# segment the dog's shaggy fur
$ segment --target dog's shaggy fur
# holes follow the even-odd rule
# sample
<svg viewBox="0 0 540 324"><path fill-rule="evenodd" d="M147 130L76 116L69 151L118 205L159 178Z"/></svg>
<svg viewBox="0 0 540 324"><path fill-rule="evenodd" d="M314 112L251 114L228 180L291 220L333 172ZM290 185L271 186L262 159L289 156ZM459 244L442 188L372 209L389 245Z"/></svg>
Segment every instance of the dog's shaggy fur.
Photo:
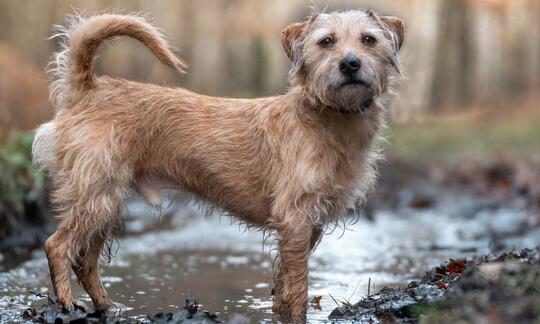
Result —
<svg viewBox="0 0 540 324"><path fill-rule="evenodd" d="M97 49L106 39L116 36L130 36L144 43L161 62L182 72L186 66L171 51L159 31L139 16L104 14L88 18L74 17L59 35L63 40L63 50L57 54L52 71L56 77L51 88L51 98L56 108L55 118L38 129L34 142L33 153L36 163L48 170L54 184L53 199L60 222L56 231L45 243L55 293L66 309L73 309L77 303L72 296L69 280L70 268L74 270L80 283L98 307L114 307L100 280L97 261L104 245L121 223L119 212L129 192L137 192L153 205L160 206L160 189L166 188L187 191L250 224L275 232L279 257L275 271L274 310L300 319L305 313L307 301L308 256L327 226L343 220L348 209L355 208L373 185L376 175L374 164L379 156L375 143L385 115L384 101L390 92L392 82L400 73L398 54L403 38L403 23L395 17L380 17L369 10L313 14L306 22L289 25L282 32L283 46L293 65L290 71L291 87L285 95L253 99L235 99L204 96L187 90L95 76L93 62ZM357 71L345 71L343 57L356 58Z"/></svg>

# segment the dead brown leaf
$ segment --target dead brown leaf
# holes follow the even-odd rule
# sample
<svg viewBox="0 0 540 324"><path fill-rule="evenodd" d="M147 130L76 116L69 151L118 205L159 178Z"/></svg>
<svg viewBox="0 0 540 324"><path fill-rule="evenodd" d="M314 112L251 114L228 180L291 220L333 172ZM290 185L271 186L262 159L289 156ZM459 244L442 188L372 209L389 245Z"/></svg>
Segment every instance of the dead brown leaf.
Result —
<svg viewBox="0 0 540 324"><path fill-rule="evenodd" d="M449 262L446 267L446 271L450 273L460 273L466 268L466 264L465 260L458 260L450 259Z"/></svg>

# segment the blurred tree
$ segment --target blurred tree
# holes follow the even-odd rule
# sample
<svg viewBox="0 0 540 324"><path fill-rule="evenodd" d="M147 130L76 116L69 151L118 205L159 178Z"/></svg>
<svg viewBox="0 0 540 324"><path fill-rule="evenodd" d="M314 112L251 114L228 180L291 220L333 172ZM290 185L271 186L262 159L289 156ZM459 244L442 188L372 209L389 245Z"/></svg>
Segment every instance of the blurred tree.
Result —
<svg viewBox="0 0 540 324"><path fill-rule="evenodd" d="M74 8L86 9L89 14L105 11L142 12L154 18L155 22L180 49L179 53L190 66L188 74L183 76L161 65L143 46L132 40L121 40L105 51L98 64L98 72L136 80L182 86L211 95L248 96L270 95L283 92L287 86L287 71L290 63L280 47L280 30L289 23L303 19L311 12L309 0L290 1L286 0L174 0L152 1L136 0L128 2L117 0L55 0L45 1L19 0L0 2L0 41L8 44L31 65L43 70L58 45L56 41L47 39L54 24L62 24L66 15L72 13ZM324 2L316 1L322 7L328 3L328 10L343 9L372 8L381 13L399 16L405 19L407 32L402 58L407 77L401 84L400 95L391 112L397 120L408 120L428 112L467 108L475 105L484 107L503 106L517 98L538 95L540 88L540 0L336 0ZM1 109L17 109L4 104Z"/></svg>

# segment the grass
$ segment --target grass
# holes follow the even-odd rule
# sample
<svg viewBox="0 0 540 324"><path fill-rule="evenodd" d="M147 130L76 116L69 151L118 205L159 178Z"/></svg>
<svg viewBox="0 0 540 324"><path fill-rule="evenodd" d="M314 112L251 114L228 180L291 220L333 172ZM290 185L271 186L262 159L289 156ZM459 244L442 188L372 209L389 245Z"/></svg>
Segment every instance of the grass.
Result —
<svg viewBox="0 0 540 324"><path fill-rule="evenodd" d="M470 157L482 159L495 159L502 155L529 160L539 158L540 150L540 111L531 110L521 111L499 111L495 114L478 111L459 116L430 115L417 122L405 124L394 124L387 130L387 137L390 143L387 148L387 152L394 156L406 159L457 160L466 157Z"/></svg>

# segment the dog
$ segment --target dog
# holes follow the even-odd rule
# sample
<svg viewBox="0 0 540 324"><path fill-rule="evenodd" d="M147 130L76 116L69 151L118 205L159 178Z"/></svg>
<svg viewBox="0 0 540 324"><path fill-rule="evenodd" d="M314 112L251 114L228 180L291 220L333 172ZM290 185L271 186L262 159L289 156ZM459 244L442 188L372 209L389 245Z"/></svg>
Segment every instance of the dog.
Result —
<svg viewBox="0 0 540 324"><path fill-rule="evenodd" d="M127 196L135 192L157 207L161 205L160 190L166 188L190 193L248 224L274 233L278 255L274 271L274 311L296 320L305 319L308 297L308 258L328 227L346 221L350 209L357 208L374 185L376 177L376 164L380 157L378 140L385 123L386 106L394 85L401 75L399 53L404 37L404 24L399 18L379 15L372 11L352 10L342 12L314 13L306 21L289 25L281 33L282 46L292 63L289 75L290 87L284 95L252 99L237 99L205 96L188 90L134 82L95 74L94 61L97 49L108 39L118 36L132 37L143 43L163 63L183 73L187 66L174 55L165 39L155 27L139 16L104 14L89 17L73 16L57 35L62 39L62 50L56 54L52 69L51 99L56 112L53 120L38 127L33 144L33 156L36 164L48 171L54 187L51 196L60 224L44 245L55 295L66 310L72 310L79 305L72 295L69 279L71 268L96 307L111 308L119 306L109 298L99 276L99 257L122 223L120 212Z"/></svg>

